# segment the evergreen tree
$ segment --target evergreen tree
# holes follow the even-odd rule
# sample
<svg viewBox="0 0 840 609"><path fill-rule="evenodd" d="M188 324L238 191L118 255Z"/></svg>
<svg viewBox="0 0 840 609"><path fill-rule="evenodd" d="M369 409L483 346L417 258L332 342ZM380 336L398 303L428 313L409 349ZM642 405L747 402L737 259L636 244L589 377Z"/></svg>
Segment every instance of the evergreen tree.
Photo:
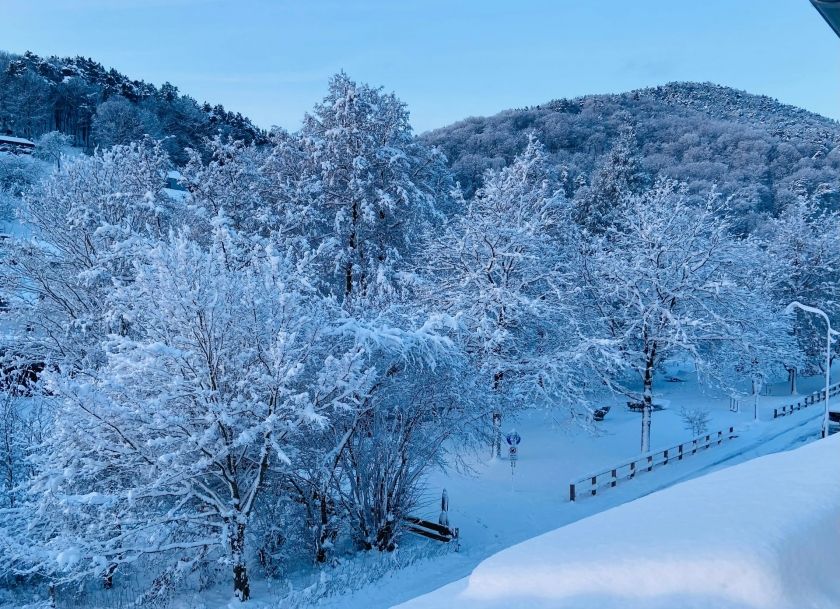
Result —
<svg viewBox="0 0 840 609"><path fill-rule="evenodd" d="M638 155L634 130L626 127L609 152L600 163L591 176L589 184L577 190L574 197L574 220L592 234L602 233L614 220L617 208L621 205L624 198L639 193L650 184L650 179L641 166L641 161Z"/></svg>

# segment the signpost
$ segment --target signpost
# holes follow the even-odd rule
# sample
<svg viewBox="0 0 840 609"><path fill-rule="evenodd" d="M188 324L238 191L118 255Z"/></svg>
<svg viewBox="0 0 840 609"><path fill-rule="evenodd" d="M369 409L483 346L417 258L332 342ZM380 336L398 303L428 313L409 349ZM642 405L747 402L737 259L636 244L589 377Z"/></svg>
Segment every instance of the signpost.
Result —
<svg viewBox="0 0 840 609"><path fill-rule="evenodd" d="M509 447L509 459L511 467L511 475L513 476L517 459L518 461L518 446L521 441L521 436L514 430L506 435L506 441Z"/></svg>

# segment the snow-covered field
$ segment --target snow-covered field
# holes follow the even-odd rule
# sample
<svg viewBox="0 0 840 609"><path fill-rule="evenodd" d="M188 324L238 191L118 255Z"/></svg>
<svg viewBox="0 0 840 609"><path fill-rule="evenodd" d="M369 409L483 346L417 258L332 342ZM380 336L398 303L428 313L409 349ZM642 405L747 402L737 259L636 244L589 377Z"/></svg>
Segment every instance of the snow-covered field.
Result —
<svg viewBox="0 0 840 609"><path fill-rule="evenodd" d="M710 431L736 426L739 438L649 473L593 497L585 497L573 503L568 500L569 480L639 454L640 414L628 411L620 397L604 401L614 406L593 436L557 423L553 410L534 409L521 413L515 422L504 422L505 432L514 426L522 437L514 476L506 458L494 460L487 455L476 455L468 472L437 473L428 480L429 498L428 510L418 515L436 521L439 493L446 488L450 498L450 522L461 530L460 551L439 549L434 542L407 540L395 562L407 561L406 555L431 554L372 582L353 582L356 588L316 602L316 606L337 609L347 607L386 608L468 576L486 558L510 546L685 480L759 456L788 449L818 437L822 412L822 405L814 405L792 416L772 421L772 408L792 401L783 382L771 387L771 396L759 396L760 422L754 422L752 401L744 401L739 412L729 411L729 397L698 385L693 374L685 370L671 369L668 374L683 378L685 382L668 383L658 378L657 398L669 407L653 414L652 441L654 448L680 442L691 437L679 415L680 406L708 406L712 417ZM803 394L819 389L822 378L801 379L798 391ZM437 607L456 607L450 602L440 602Z"/></svg>
<svg viewBox="0 0 840 609"><path fill-rule="evenodd" d="M441 607L484 609L508 607L591 609L796 609L837 607L840 594L837 560L840 547L840 437L836 436L789 452L764 457L684 483L558 529L505 550L482 562L468 577L400 607L406 609L437 609Z"/></svg>

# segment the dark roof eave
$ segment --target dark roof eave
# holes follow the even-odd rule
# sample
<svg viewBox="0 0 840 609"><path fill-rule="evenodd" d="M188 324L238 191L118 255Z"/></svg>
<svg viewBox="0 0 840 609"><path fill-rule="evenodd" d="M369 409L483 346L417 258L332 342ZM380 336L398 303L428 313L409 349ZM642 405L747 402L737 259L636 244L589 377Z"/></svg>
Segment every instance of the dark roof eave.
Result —
<svg viewBox="0 0 840 609"><path fill-rule="evenodd" d="M840 36L840 0L811 0L812 4L822 16L839 38Z"/></svg>

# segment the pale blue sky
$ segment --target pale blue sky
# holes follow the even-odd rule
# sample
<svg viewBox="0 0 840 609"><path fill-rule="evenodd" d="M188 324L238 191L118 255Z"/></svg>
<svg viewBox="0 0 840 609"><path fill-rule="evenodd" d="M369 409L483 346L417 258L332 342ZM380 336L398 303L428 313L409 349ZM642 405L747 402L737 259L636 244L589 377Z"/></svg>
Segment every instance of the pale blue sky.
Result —
<svg viewBox="0 0 840 609"><path fill-rule="evenodd" d="M16 52L89 56L132 77L159 84L168 80L201 101L220 102L266 127L276 124L296 130L303 114L323 95L329 75L343 68L354 78L391 89L410 105L414 127L421 132L462 118L589 93L616 92L678 80L711 81L765 94L840 119L840 43L807 0L390 0L313 0L296 2L277 0L0 0L0 49Z"/></svg>

